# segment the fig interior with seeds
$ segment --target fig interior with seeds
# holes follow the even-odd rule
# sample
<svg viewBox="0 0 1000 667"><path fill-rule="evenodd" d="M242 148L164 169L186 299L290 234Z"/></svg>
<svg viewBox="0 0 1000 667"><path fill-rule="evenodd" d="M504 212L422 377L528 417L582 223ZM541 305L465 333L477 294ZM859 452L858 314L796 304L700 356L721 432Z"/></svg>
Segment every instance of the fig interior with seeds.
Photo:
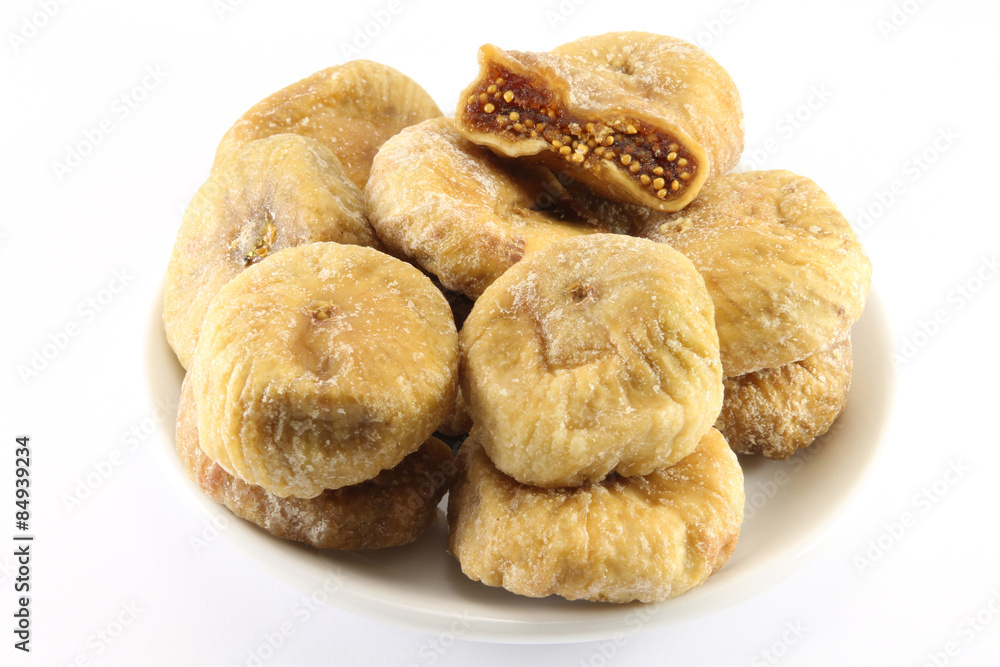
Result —
<svg viewBox="0 0 1000 667"><path fill-rule="evenodd" d="M488 43L479 49L479 74L461 95L456 112L456 127L468 139L509 157L529 158L555 169L565 169L598 194L626 203L639 204L662 211L677 211L693 200L704 183L734 167L742 151L744 130L741 100L730 75L704 50L675 38L640 32L619 32L576 40L547 52L506 51Z"/></svg>
<svg viewBox="0 0 1000 667"><path fill-rule="evenodd" d="M565 161L591 171L614 169L658 199L676 201L687 195L688 185L701 183L704 179L699 177L702 158L689 146L682 146L676 137L639 118L622 115L614 121L596 116L588 117L571 111L537 78L516 73L492 62L465 101L464 115L467 126L478 131L492 133L513 141L524 139L543 139L548 145L548 150Z"/></svg>

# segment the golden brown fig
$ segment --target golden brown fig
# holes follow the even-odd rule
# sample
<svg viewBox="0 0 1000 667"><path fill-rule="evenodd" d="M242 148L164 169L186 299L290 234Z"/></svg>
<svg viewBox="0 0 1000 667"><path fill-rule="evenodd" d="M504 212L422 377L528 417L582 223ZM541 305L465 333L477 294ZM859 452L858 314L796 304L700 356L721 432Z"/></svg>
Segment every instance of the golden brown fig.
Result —
<svg viewBox="0 0 1000 667"><path fill-rule="evenodd" d="M163 319L168 340L185 369L189 366L208 305L220 288L247 267L280 249L323 240L377 247L381 246L364 215L362 193L345 175L338 159L323 145L312 139L292 134L282 134L251 142L237 149L218 165L189 204L177 236L166 276Z"/></svg>
<svg viewBox="0 0 1000 667"><path fill-rule="evenodd" d="M425 276L411 265L369 248L331 243L318 243L283 249L242 272L218 292L208 309L193 364L201 448L229 473L281 497L311 498L325 491L362 482L395 465L425 442L452 410L456 388L458 359L457 336L447 301Z"/></svg>
<svg viewBox="0 0 1000 667"><path fill-rule="evenodd" d="M449 495L448 516L450 531L449 548L469 578L533 598L556 594L566 598L623 603L634 601L653 602L679 595L702 583L725 564L736 546L743 518L744 499L743 474L735 455L717 430L710 429L693 452L675 464L641 477L610 477L601 482L570 488L545 489L521 484L496 469L473 435L465 441L458 455L456 477Z"/></svg>
<svg viewBox="0 0 1000 667"><path fill-rule="evenodd" d="M704 50L676 38L641 32L617 32L576 40L546 53L505 51L487 43L479 52L480 73L461 95L456 114L456 127L467 138L510 157L533 156L553 168L562 168L606 197L676 212L692 200L706 181L735 167L742 152L744 136L742 107L736 86L726 71Z"/></svg>
<svg viewBox="0 0 1000 667"><path fill-rule="evenodd" d="M769 368L724 380L725 392L723 407L715 427L723 433L733 450L741 454L761 454L770 459L785 459L826 433L844 407L851 382L852 360L850 337L801 360L778 368Z"/></svg>
<svg viewBox="0 0 1000 667"><path fill-rule="evenodd" d="M853 229L828 196L811 180L788 171L760 171L729 174L709 183L685 210L670 214L650 212L639 234L666 243L686 255L702 275L714 302L724 374L730 378L766 368L776 368L798 361L844 338L862 312L871 282L871 265Z"/></svg>
<svg viewBox="0 0 1000 667"><path fill-rule="evenodd" d="M715 422L722 404L722 375L711 301L701 277L687 258L665 245L622 235L596 234L563 240L525 258L497 279L476 302L461 332L461 390L474 424L473 433L499 469L523 483L547 487L569 486L598 481L613 472L626 476L644 475L686 457Z"/></svg>
<svg viewBox="0 0 1000 667"><path fill-rule="evenodd" d="M570 197L557 175L542 167L503 159L459 136L450 119L440 117L409 127L387 141L376 156L365 194L368 216L380 239L396 255L408 258L438 277L443 286L475 299L495 279L523 257L561 238L609 230L606 226L588 224L563 206Z"/></svg>
<svg viewBox="0 0 1000 667"><path fill-rule="evenodd" d="M275 536L326 549L376 549L406 544L416 539L434 520L438 504L449 486L454 469L451 449L433 437L393 468L382 471L373 479L335 490L326 490L314 498L283 498L231 475L202 451L199 444L197 410L193 394L193 385L187 378L182 386L176 433L176 447L185 471L206 495L230 509L234 514L259 526Z"/></svg>
<svg viewBox="0 0 1000 667"><path fill-rule="evenodd" d="M322 70L269 96L252 107L226 132L217 149L215 161L216 166L237 147L249 141L279 133L290 132L314 138L325 144L341 161L349 178L360 188L364 188L373 158L382 143L405 127L442 114L426 91L411 79L392 67L367 60L355 60Z"/></svg>

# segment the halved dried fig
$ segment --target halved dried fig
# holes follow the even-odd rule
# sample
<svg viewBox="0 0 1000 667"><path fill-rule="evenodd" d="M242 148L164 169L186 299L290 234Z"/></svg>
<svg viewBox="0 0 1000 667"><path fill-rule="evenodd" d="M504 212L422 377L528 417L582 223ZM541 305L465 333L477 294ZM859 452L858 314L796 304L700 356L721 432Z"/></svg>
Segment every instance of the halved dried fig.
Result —
<svg viewBox="0 0 1000 667"><path fill-rule="evenodd" d="M676 38L641 32L617 32L576 40L546 53L506 51L488 43L479 50L480 74L461 95L456 114L456 127L469 139L510 157L532 156L555 168L563 168L603 195L668 211L677 211L693 199L706 180L734 168L743 149L743 116L739 94L729 74L704 50Z"/></svg>

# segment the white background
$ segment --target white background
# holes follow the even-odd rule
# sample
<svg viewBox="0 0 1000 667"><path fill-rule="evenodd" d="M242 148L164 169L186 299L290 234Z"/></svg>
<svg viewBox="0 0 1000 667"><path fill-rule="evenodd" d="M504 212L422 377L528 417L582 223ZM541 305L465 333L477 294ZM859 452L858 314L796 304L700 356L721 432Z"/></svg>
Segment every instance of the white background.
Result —
<svg viewBox="0 0 1000 667"><path fill-rule="evenodd" d="M14 564L11 547L0 547L0 665L243 665L288 620L292 628L265 665L665 664L692 665L993 665L1000 654L1000 548L997 536L1000 450L996 429L998 296L997 131L1000 6L991 0L942 2L890 0L807 3L790 0L637 3L576 0L506 3L364 0L325 3L207 0L166 3L6 1L0 11L0 268L3 290L0 444L0 543L12 545L14 436L32 436L32 653L13 650ZM487 40L509 48L544 50L583 35L639 28L683 37L705 46L732 74L743 96L747 130L746 166L791 169L817 180L856 226L874 264L874 286L887 312L896 359L894 408L875 463L839 528L806 563L760 594L705 618L629 638L625 642L538 646L490 645L412 632L322 605L304 621L291 613L306 597L265 572L210 527L162 468L156 449L169 446L172 396L155 395L147 360L163 275L182 210L207 174L217 142L229 125L258 99L321 68L360 56L393 65L421 83L448 114L475 71L475 49Z"/></svg>

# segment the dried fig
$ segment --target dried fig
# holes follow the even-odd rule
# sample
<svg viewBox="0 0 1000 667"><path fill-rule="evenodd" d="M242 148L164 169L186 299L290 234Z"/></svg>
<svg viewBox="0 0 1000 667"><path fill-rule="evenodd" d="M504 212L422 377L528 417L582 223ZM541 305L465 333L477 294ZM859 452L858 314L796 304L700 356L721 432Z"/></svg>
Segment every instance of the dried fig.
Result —
<svg viewBox="0 0 1000 667"><path fill-rule="evenodd" d="M589 224L565 206L570 197L560 179L546 168L500 158L460 136L449 118L438 118L408 128L387 141L376 156L365 194L368 216L380 239L395 254L408 258L438 277L444 287L476 299L491 282L523 257L560 239L609 229Z"/></svg>
<svg viewBox="0 0 1000 667"><path fill-rule="evenodd" d="M247 143L221 162L187 207L173 250L166 276L163 319L168 340L185 369L190 364L208 304L223 285L249 266L283 248L320 241L376 246L380 245L364 214L362 192L346 178L338 159L325 146L312 139L291 134L282 134Z"/></svg>
<svg viewBox="0 0 1000 667"><path fill-rule="evenodd" d="M744 144L743 115L739 94L729 74L704 50L676 38L641 32L617 32L576 40L546 53L506 51L488 43L479 50L480 73L461 95L456 114L456 127L467 138L510 157L532 156L555 169L562 168L601 194L621 201L642 204L664 211L678 211L695 197L706 180L725 173L737 164Z"/></svg>
<svg viewBox="0 0 1000 667"><path fill-rule="evenodd" d="M279 133L294 133L315 138L327 146L340 160L349 179L362 190L367 180L372 160L382 143L405 127L442 114L426 91L411 79L392 67L367 60L355 60L319 71L269 96L252 107L226 132L217 149L215 161L216 166L233 150L249 141Z"/></svg>
<svg viewBox="0 0 1000 667"><path fill-rule="evenodd" d="M476 302L461 332L462 357L460 377L463 395L474 424L473 433L499 469L523 483L547 487L567 486L599 481L612 472L627 476L644 475L685 458L715 422L722 402L722 377L712 305L703 281L689 260L664 245L622 235L597 234L563 240L526 257L496 280Z"/></svg>
<svg viewBox="0 0 1000 667"><path fill-rule="evenodd" d="M845 406L851 382L852 360L850 337L801 360L776 368L769 368L738 376L724 379L725 392L722 410L715 426L725 437L734 451L741 454L761 454L770 459L787 459L799 449L807 446L828 430Z"/></svg>
<svg viewBox="0 0 1000 667"><path fill-rule="evenodd" d="M313 498L324 491L358 483L394 466L424 443L452 410L456 388L458 359L457 335L447 302L430 281L413 266L370 248L329 243L316 243L283 249L242 272L219 291L209 307L194 358L194 389L198 410L198 432L202 450L228 472L281 497Z"/></svg>
<svg viewBox="0 0 1000 667"><path fill-rule="evenodd" d="M703 276L714 303L724 373L728 378L768 368L777 368L805 358L845 337L861 313L870 287L871 265L853 229L828 196L811 180L788 171L759 171L724 175L705 186L698 198L682 211L668 214L650 212L641 228L640 235L668 244L687 256Z"/></svg>
<svg viewBox="0 0 1000 667"><path fill-rule="evenodd" d="M372 479L335 490L326 490L314 498L280 497L230 474L206 455L199 446L197 408L193 395L193 384L187 379L182 388L176 432L176 448L185 471L206 495L230 509L235 515L252 522L275 536L304 543L322 549L376 549L406 544L416 539L434 520L438 504L448 488L454 468L450 447L432 437L415 452L408 455L395 467L381 472Z"/></svg>
<svg viewBox="0 0 1000 667"><path fill-rule="evenodd" d="M744 496L742 471L735 455L717 430L709 429L691 453L673 465L639 477L610 476L601 482L569 488L544 489L521 484L495 467L473 435L462 445L456 463L457 471L448 501L449 548L469 578L525 596L542 597L555 594L566 598L624 603L634 601L653 602L676 596L699 585L726 563L737 543L743 518Z"/></svg>

